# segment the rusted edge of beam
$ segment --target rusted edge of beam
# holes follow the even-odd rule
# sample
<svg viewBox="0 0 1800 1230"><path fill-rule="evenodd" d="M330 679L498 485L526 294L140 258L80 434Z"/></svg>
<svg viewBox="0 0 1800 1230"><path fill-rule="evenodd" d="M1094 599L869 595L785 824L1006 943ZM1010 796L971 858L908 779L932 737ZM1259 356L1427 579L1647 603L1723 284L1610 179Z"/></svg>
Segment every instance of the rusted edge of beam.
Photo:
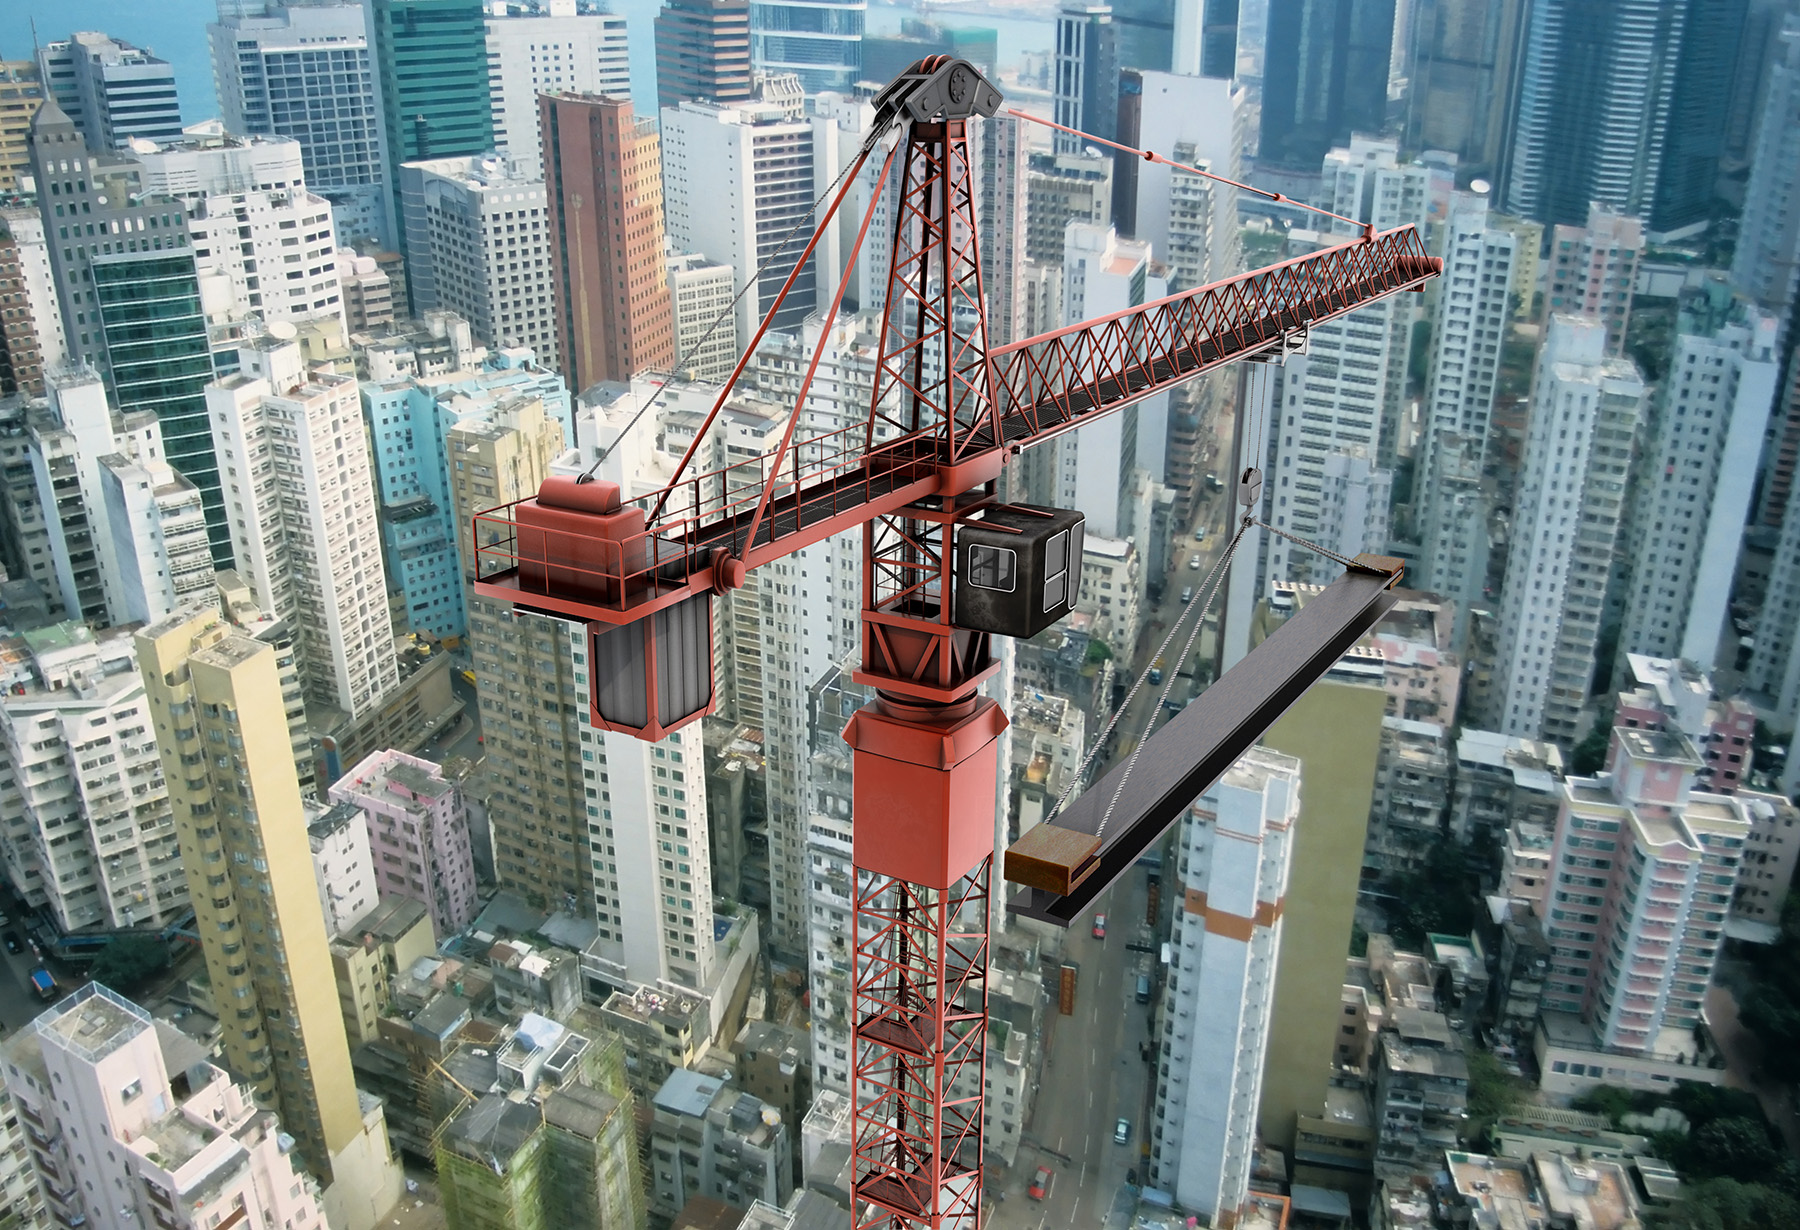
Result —
<svg viewBox="0 0 1800 1230"><path fill-rule="evenodd" d="M1392 590L1402 576L1401 560L1365 555L1156 733L1145 747L1102 836L1095 836L1125 772L1120 765L1075 799L1055 819L1028 832L1006 852L1005 879L1022 887L1006 903L1011 913L1067 927L1178 819L1192 802L1262 737L1272 724L1397 602Z"/></svg>

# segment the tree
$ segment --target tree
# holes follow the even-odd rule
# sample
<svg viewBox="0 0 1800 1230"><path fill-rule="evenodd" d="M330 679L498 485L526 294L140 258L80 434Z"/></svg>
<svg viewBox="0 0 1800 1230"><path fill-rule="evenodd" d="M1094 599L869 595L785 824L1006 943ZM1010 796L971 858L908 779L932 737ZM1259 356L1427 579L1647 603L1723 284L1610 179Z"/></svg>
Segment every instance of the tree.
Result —
<svg viewBox="0 0 1800 1230"><path fill-rule="evenodd" d="M1668 1208L1649 1210L1644 1219L1647 1230L1770 1230L1774 1227L1800 1226L1800 1203L1787 1193L1765 1185L1721 1178L1688 1187L1677 1202Z"/></svg>
<svg viewBox="0 0 1800 1230"><path fill-rule="evenodd" d="M1768 1129L1760 1120L1738 1116L1713 1120L1695 1128L1689 1136L1681 1157L1674 1159L1678 1169L1698 1177L1723 1177L1748 1182L1766 1177L1780 1159L1780 1155L1771 1141Z"/></svg>
<svg viewBox="0 0 1800 1230"><path fill-rule="evenodd" d="M1428 847L1421 867L1394 875L1381 885L1390 898L1383 903L1392 937L1401 949L1417 950L1422 947L1428 934L1468 935L1474 923L1474 899L1467 851L1453 840L1440 836Z"/></svg>
<svg viewBox="0 0 1800 1230"><path fill-rule="evenodd" d="M170 964L169 955L165 944L159 940L147 937L132 936L114 940L102 949L88 971L92 979L124 994L129 994L137 990L152 977Z"/></svg>
<svg viewBox="0 0 1800 1230"><path fill-rule="evenodd" d="M1604 768L1607 751L1611 740L1614 712L1613 706L1609 703L1601 708L1590 731L1573 749L1570 764L1570 774L1577 776L1588 776L1599 772Z"/></svg>
<svg viewBox="0 0 1800 1230"><path fill-rule="evenodd" d="M1527 1087L1526 1082L1508 1073L1493 1053L1482 1050L1472 1050L1467 1057L1469 1076L1467 1110L1471 1122L1470 1138L1477 1136L1495 1120L1501 1118L1518 1106L1524 1098Z"/></svg>

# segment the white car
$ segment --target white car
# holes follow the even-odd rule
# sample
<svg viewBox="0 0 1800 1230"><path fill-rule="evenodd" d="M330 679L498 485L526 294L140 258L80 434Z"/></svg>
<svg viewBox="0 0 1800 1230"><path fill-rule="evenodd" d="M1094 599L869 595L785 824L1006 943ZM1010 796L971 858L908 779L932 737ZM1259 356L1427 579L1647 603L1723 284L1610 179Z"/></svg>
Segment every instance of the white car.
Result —
<svg viewBox="0 0 1800 1230"><path fill-rule="evenodd" d="M1192 571L1198 571L1201 567L1201 556L1197 553L1191 556L1188 562L1188 569Z"/></svg>

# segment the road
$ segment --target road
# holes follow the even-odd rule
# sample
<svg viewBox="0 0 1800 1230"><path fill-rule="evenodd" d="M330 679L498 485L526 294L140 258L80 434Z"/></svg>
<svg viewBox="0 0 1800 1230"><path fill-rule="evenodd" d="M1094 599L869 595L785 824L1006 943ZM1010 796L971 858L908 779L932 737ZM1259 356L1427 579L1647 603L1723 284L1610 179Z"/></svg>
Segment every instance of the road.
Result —
<svg viewBox="0 0 1800 1230"><path fill-rule="evenodd" d="M1137 1165L1146 1121L1147 1070L1140 1048L1149 1041L1151 1005L1136 1004L1135 983L1139 962L1154 959L1126 948L1138 939L1147 897L1145 871L1136 868L1100 898L1099 908L1108 915L1108 933L1103 940L1091 937L1091 917L1067 935L1064 958L1080 965L1075 1014L1059 1016L1052 996L1051 1037L1031 1118L1001 1202L990 1202L992 1230L1059 1230L1063 1227L1099 1228L1129 1170ZM1025 1192L1039 1163L1055 1171L1049 1193L1043 1202L1032 1201ZM1131 1137L1126 1145L1114 1144L1114 1126L1120 1117L1131 1121Z"/></svg>
<svg viewBox="0 0 1800 1230"><path fill-rule="evenodd" d="M463 703L463 711L457 720L426 743L419 753L424 758L440 764L454 756L463 756L472 761L480 759L482 752L479 742L480 732L476 688L462 677L461 671L467 667L466 659L454 659L453 663L452 686L455 696Z"/></svg>
<svg viewBox="0 0 1800 1230"><path fill-rule="evenodd" d="M47 1006L32 989L29 980L29 972L41 964L51 968L65 992L86 979L75 979L65 967L55 961L47 962L36 956L11 894L0 895L0 906L10 921L0 931L16 934L23 946L21 954L13 955L0 948L0 1034L11 1034L40 1013Z"/></svg>

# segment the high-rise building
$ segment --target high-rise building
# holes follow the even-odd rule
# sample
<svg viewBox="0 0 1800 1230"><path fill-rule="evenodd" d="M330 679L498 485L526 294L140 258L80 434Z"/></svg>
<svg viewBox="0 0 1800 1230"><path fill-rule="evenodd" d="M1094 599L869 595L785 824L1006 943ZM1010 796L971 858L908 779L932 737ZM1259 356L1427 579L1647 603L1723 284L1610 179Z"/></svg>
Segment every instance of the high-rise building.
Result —
<svg viewBox="0 0 1800 1230"><path fill-rule="evenodd" d="M756 277L757 285L738 302L735 342L741 354L801 256L802 244L791 244L777 257L784 236L794 227L810 232L812 203L837 176L838 145L831 118L803 116L803 101L795 77L760 80L762 100L731 105L687 101L663 112L661 130L666 235L673 251L698 254L733 267L736 286L743 289ZM808 316L830 305L840 267L837 230L833 228L809 257L781 310L773 315L773 329L796 331ZM770 6L781 13L807 11L804 6Z"/></svg>
<svg viewBox="0 0 1800 1230"><path fill-rule="evenodd" d="M375 1098L364 1103L355 1086L316 887L275 649L227 624L216 610L200 607L179 613L137 632L137 659L151 708L211 987L226 1024L222 1041L226 1060L256 1094L278 1106L299 1158L326 1189L324 1203L332 1222L369 1230L399 1197L400 1172L388 1146L383 1111Z"/></svg>
<svg viewBox="0 0 1800 1230"><path fill-rule="evenodd" d="M1396 4L1391 0L1269 0L1258 164L1310 170L1333 148L1349 144L1355 133L1379 133L1384 126Z"/></svg>
<svg viewBox="0 0 1800 1230"><path fill-rule="evenodd" d="M1478 176L1493 175L1505 137L1509 99L1516 83L1515 68L1520 23L1529 5L1523 0L1415 0L1410 6L1411 29L1404 72L1407 82L1402 145L1410 152L1444 150L1457 154L1459 171Z"/></svg>
<svg viewBox="0 0 1800 1230"><path fill-rule="evenodd" d="M1114 170L1112 158L1096 152L1049 154L1037 151L1028 153L1025 255L1028 261L1052 271L1041 275L1061 284L1060 270L1066 227L1072 221L1105 228L1111 224ZM1060 320L1046 319L1023 336L1060 326Z"/></svg>
<svg viewBox="0 0 1800 1230"><path fill-rule="evenodd" d="M344 310L334 255L336 240L330 202L310 191L304 180L303 146L291 138L235 137L213 122L189 128L179 142L166 143L153 152L133 150L141 192L182 201L187 208L187 227L210 324L254 319L299 322L322 318L343 319Z"/></svg>
<svg viewBox="0 0 1800 1230"><path fill-rule="evenodd" d="M866 24L867 0L785 0L782 4L752 0L749 20L751 69L758 75L794 75L808 95L824 91L851 92L863 74L861 43Z"/></svg>
<svg viewBox="0 0 1800 1230"><path fill-rule="evenodd" d="M339 961L336 940L375 908L379 900L368 826L360 809L350 804L328 805L304 799L314 876L327 934L333 941L334 964ZM353 1013L346 1011L346 1029L354 1035ZM365 1039L352 1036L352 1046Z"/></svg>
<svg viewBox="0 0 1800 1230"><path fill-rule="evenodd" d="M0 205L0 230L7 232L18 262L19 289L24 296L21 306L29 310L41 370L66 361L68 352L62 314L43 219L34 202L29 205Z"/></svg>
<svg viewBox="0 0 1800 1230"><path fill-rule="evenodd" d="M557 288L553 276L553 252L542 169L519 161L473 155L402 164L397 177L406 248L410 301L415 314L447 309L468 321L477 338L496 346L528 346L542 363L556 369L560 364Z"/></svg>
<svg viewBox="0 0 1800 1230"><path fill-rule="evenodd" d="M675 335L674 369L682 379L721 384L728 376L738 357L735 324L729 314L734 293L732 267L695 254L671 255L666 264Z"/></svg>
<svg viewBox="0 0 1800 1230"><path fill-rule="evenodd" d="M563 377L576 393L602 381L624 381L646 369L668 370L675 362L675 328L665 261L660 140L653 120L635 120L628 97L567 93L542 96L543 164L547 204L546 232L556 293L560 300L558 349Z"/></svg>
<svg viewBox="0 0 1800 1230"><path fill-rule="evenodd" d="M496 148L533 170L549 166L542 149L540 95L583 94L628 99L631 93L625 16L597 11L577 12L576 0L549 0L533 12L496 8L486 17L486 41Z"/></svg>
<svg viewBox="0 0 1800 1230"><path fill-rule="evenodd" d="M1727 629L1728 605L1743 529L1749 516L1757 466L1779 381L1776 319L1737 298L1721 277L1681 298L1672 361L1660 388L1642 452L1640 498L1633 501L1626 548L1631 574L1618 653L1684 659L1710 666Z"/></svg>
<svg viewBox="0 0 1800 1230"><path fill-rule="evenodd" d="M1498 174L1499 203L1504 212L1549 224L1580 224L1593 203L1632 217L1648 216L1653 206L1669 133L1688 0L1629 0L1597 5L1578 0L1549 0L1533 4L1525 20L1517 74L1519 85Z"/></svg>
<svg viewBox="0 0 1800 1230"><path fill-rule="evenodd" d="M1685 733L1615 727L1606 772L1591 778L1571 778L1564 783L1550 862L1551 887L1544 930L1555 955L1542 1002L1546 1013L1576 1013L1592 1026L1601 1047L1618 1054L1670 1052L1667 1035L1689 1036L1699 1022L1752 822L1742 799L1697 790L1695 777L1702 763Z"/></svg>
<svg viewBox="0 0 1800 1230"><path fill-rule="evenodd" d="M1764 309L1778 315L1786 331L1797 284L1800 280L1800 216L1780 205L1800 180L1800 14L1789 15L1781 26L1756 127L1738 239L1731 264L1734 284Z"/></svg>
<svg viewBox="0 0 1800 1230"><path fill-rule="evenodd" d="M451 935L461 931L475 915L478 905L467 811L461 790L433 762L390 749L369 755L328 789L331 802L353 805L366 821L374 864L375 882L383 899L408 896L425 904L438 934Z"/></svg>
<svg viewBox="0 0 1800 1230"><path fill-rule="evenodd" d="M1054 122L1108 141L1116 138L1120 70L1118 31L1113 22L1113 9L1107 4L1067 4L1057 15L1054 63ZM1085 145L1080 137L1058 130L1053 137L1053 149L1058 153L1081 154Z"/></svg>
<svg viewBox="0 0 1800 1230"><path fill-rule="evenodd" d="M1176 75L1230 80L1237 75L1238 31L1240 0L1175 0L1173 7L1172 30L1173 47L1168 68Z"/></svg>
<svg viewBox="0 0 1800 1230"><path fill-rule="evenodd" d="M109 930L168 925L186 908L189 899L167 792L150 727L151 712L128 633L116 629L95 635L85 623L69 621L27 632L14 641L0 702L0 737L11 774L0 790L7 874L15 890L32 905L46 908L58 931Z"/></svg>
<svg viewBox="0 0 1800 1230"><path fill-rule="evenodd" d="M1638 268L1645 242L1641 220L1608 210L1597 203L1589 210L1585 226L1557 224L1554 229L1544 278L1545 290L1543 310L1546 318L1555 313L1579 314L1598 318L1607 331L1607 353L1617 356L1623 353Z"/></svg>
<svg viewBox="0 0 1800 1230"><path fill-rule="evenodd" d="M1185 1207L1221 1222L1243 1205L1255 1159L1256 1123L1261 1096L1295 824L1300 812L1301 761L1257 747L1238 760L1191 807L1180 824L1179 893L1169 940L1180 974L1169 979L1160 1015L1172 1028L1162 1040L1153 1154L1149 1167L1152 1183Z"/></svg>
<svg viewBox="0 0 1800 1230"><path fill-rule="evenodd" d="M112 573L108 580L109 600L116 623L151 623L206 596L214 588L214 573L202 499L197 487L170 468L163 445L160 424L152 413L138 412L124 419L116 439L120 449L99 458L100 501L90 514L107 522Z"/></svg>
<svg viewBox="0 0 1800 1230"><path fill-rule="evenodd" d="M329 1206L283 1145L297 1125L258 1104L251 1090L210 1061L202 1045L97 982L91 982L7 1040L7 1091L33 1136L32 1158L51 1222L123 1230L156 1223L174 1230L197 1230L230 1217L258 1224L320 1225Z"/></svg>
<svg viewBox="0 0 1800 1230"><path fill-rule="evenodd" d="M750 10L749 0L667 0L655 17L656 62L658 110L678 107L683 101L708 101L725 104L747 101L751 97Z"/></svg>
<svg viewBox="0 0 1800 1230"><path fill-rule="evenodd" d="M330 201L335 232L347 242L375 237L394 244L399 238L385 233L387 170L381 155L381 116L377 107L363 7L359 0L311 0L302 4L280 0L231 0L207 28L223 124L230 134L292 138L301 145L306 188Z"/></svg>
<svg viewBox="0 0 1800 1230"><path fill-rule="evenodd" d="M180 139L182 128L172 66L146 51L96 32L77 32L66 39L46 44L36 52L41 79L51 96L79 131L90 149L97 151L123 149L135 138L163 141Z"/></svg>
<svg viewBox="0 0 1800 1230"><path fill-rule="evenodd" d="M1646 386L1634 363L1605 355L1606 331L1597 319L1557 314L1551 317L1531 397L1532 413L1522 461L1511 544L1501 602L1495 668L1497 696L1494 727L1504 734L1571 744L1592 682L1612 569L1624 527L1626 479L1645 408Z"/></svg>
<svg viewBox="0 0 1800 1230"><path fill-rule="evenodd" d="M988 340L990 347L1002 346L1022 337L1025 287L1019 268L1026 258L1029 193L1029 149L1022 119L1001 115L981 122L980 244L981 280L987 302Z"/></svg>
<svg viewBox="0 0 1800 1230"><path fill-rule="evenodd" d="M488 60L473 49L485 47L485 18L482 0L364 0L366 35L379 115L389 218L382 239L407 245L400 212L400 167L404 163L460 157L479 157L490 152L496 144ZM405 247L410 290L415 252Z"/></svg>
<svg viewBox="0 0 1800 1230"><path fill-rule="evenodd" d="M1138 185L1134 236L1150 243L1154 252L1180 273L1180 289L1232 276L1241 269L1236 218L1237 190L1160 164L1137 161ZM1168 73L1142 73L1144 105L1137 144L1177 162L1241 181L1246 120L1245 91L1223 79L1190 78Z"/></svg>
<svg viewBox="0 0 1800 1230"><path fill-rule="evenodd" d="M32 255L16 241L4 221L0 221L0 396L18 393L41 395L44 390L43 372L44 362L40 348L39 329L33 313L31 288L28 281L27 262Z"/></svg>
<svg viewBox="0 0 1800 1230"><path fill-rule="evenodd" d="M0 193L9 193L18 189L20 176L29 172L30 165L27 138L33 118L45 95L38 67L33 61L0 61Z"/></svg>
<svg viewBox="0 0 1800 1230"><path fill-rule="evenodd" d="M1748 0L1687 0L1680 15L1681 45L1663 155L1647 218L1651 232L1663 243L1689 237L1706 229L1714 215L1715 188L1729 124L1735 77L1740 65L1740 42L1746 32Z"/></svg>
<svg viewBox="0 0 1800 1230"><path fill-rule="evenodd" d="M1485 198L1457 192L1443 231L1446 276L1438 291L1420 434L1414 446L1414 520L1420 547L1417 586L1453 599L1457 607L1455 643L1460 645L1470 605L1482 603L1488 564L1487 525L1490 503L1483 484L1490 424L1499 375L1499 359L1511 312L1510 298L1519 266L1518 238L1513 231L1493 224Z"/></svg>
<svg viewBox="0 0 1800 1230"><path fill-rule="evenodd" d="M206 412L204 389L214 374L211 348L182 200L141 191L141 165L129 156L89 153L74 123L52 97L37 112L30 137L33 172L39 187L39 205L69 356L95 368L106 379L119 412L152 411L161 419L170 464L202 490L215 563L230 564L230 536ZM101 229L120 238L100 238Z"/></svg>
<svg viewBox="0 0 1800 1230"><path fill-rule="evenodd" d="M229 488L232 544L239 571L262 610L292 627L308 703L358 717L370 711L399 680L381 573L381 547L370 461L355 379L319 369L308 371L297 342L270 333L239 349L239 372L206 388L217 452ZM265 459L277 451L287 462L273 467Z"/></svg>

